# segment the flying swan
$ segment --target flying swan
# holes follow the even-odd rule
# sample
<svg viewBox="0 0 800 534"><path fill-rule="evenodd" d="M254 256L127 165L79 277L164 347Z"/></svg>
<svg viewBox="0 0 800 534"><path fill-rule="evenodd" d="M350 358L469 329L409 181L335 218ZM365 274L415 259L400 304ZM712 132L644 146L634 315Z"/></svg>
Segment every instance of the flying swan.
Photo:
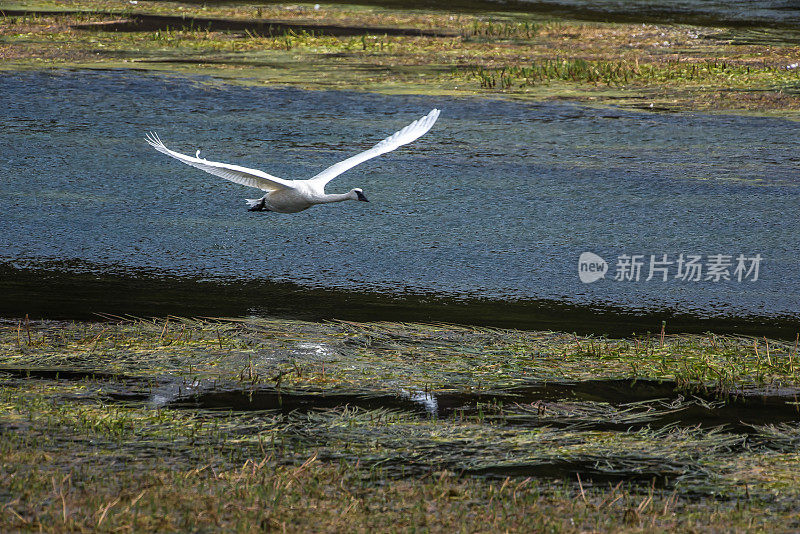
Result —
<svg viewBox="0 0 800 534"><path fill-rule="evenodd" d="M170 150L165 146L156 133L149 132L145 140L155 149L184 163L236 183L260 189L267 193L259 199L246 199L250 211L269 211L281 213L294 213L302 211L314 205L351 200L368 201L361 188L355 188L344 194L326 194L324 190L327 183L337 176L367 160L392 151L417 139L429 131L436 121L440 113L439 108L434 110L378 143L370 149L331 166L308 180L287 180L270 175L262 171L225 163L215 162L200 158L200 151L193 157Z"/></svg>

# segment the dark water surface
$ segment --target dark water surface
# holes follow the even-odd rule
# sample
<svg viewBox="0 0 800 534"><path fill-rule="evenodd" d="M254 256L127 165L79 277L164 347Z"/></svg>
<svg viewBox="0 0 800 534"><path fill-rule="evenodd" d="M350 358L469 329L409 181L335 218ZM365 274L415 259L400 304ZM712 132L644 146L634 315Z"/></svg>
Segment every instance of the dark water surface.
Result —
<svg viewBox="0 0 800 534"><path fill-rule="evenodd" d="M98 311L114 313L274 314L371 319L436 320L525 326L591 323L593 317L628 327L644 317L648 326L678 316L688 329L721 319L733 329L746 324L795 329L800 266L797 250L800 141L796 122L750 117L647 113L588 108L566 103L524 104L494 101L220 86L193 79L132 73L59 72L1 74L0 195L0 313L75 316ZM371 202L317 207L295 215L247 212L243 199L258 193L191 168L151 150L143 140L144 132L155 129L170 148L211 159L255 167L285 178L304 178L365 148L433 108L444 110L435 128L419 141L357 167L329 184L331 193L362 186ZM728 255L763 256L758 280L686 281L674 278L674 264L667 282L647 279L650 254L676 261L679 254ZM578 256L585 251L597 253L610 263L608 276L587 285L578 280ZM640 281L613 281L619 255L644 255Z"/></svg>
<svg viewBox="0 0 800 534"><path fill-rule="evenodd" d="M742 27L755 27L800 29L800 2L796 0L543 0L451 0L444 3L431 0L349 0L341 3L394 7L406 9L446 9L452 11L517 11L539 13L553 16L597 21L626 22L678 23L717 26ZM227 0L189 0L198 3L225 4ZM277 2L261 1L265 4Z"/></svg>
<svg viewBox="0 0 800 534"><path fill-rule="evenodd" d="M605 21L649 21L709 25L738 26L742 27L753 26L800 28L800 3L796 0L549 0L545 1L529 0L522 0L518 3L530 9Z"/></svg>

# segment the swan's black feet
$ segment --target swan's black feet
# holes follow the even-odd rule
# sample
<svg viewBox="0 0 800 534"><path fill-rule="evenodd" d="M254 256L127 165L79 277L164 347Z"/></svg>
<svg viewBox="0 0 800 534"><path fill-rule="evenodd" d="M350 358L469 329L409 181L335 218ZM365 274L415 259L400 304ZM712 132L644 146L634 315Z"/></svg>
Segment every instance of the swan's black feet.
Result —
<svg viewBox="0 0 800 534"><path fill-rule="evenodd" d="M258 203L249 208L248 207L248 211L269 211L265 206L265 199L262 198Z"/></svg>

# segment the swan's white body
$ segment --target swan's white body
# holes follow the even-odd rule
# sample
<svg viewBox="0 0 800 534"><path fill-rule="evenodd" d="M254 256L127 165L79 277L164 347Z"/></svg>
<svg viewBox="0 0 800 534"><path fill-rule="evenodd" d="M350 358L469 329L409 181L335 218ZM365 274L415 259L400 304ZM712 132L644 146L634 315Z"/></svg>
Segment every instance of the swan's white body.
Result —
<svg viewBox="0 0 800 534"><path fill-rule="evenodd" d="M355 189L343 194L325 194L325 185L337 176L363 162L414 141L429 131L438 118L440 110L434 108L429 114L415 121L377 144L370 149L329 167L310 179L306 180L287 180L270 175L262 171L230 164L209 161L199 157L199 150L194 158L168 149L154 132L149 133L146 139L153 148L182 162L233 182L263 190L267 193L259 199L247 200L251 211L272 211L282 213L295 213L306 209L314 205L351 200L367 200L361 189Z"/></svg>

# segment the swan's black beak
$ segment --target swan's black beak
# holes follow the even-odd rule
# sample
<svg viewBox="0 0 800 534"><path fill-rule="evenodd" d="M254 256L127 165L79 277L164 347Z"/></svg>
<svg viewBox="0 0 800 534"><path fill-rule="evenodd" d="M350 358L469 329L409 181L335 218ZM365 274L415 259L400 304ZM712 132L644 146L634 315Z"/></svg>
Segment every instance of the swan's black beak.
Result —
<svg viewBox="0 0 800 534"><path fill-rule="evenodd" d="M357 199L360 201L368 202L368 200L364 194L360 191L356 191Z"/></svg>

